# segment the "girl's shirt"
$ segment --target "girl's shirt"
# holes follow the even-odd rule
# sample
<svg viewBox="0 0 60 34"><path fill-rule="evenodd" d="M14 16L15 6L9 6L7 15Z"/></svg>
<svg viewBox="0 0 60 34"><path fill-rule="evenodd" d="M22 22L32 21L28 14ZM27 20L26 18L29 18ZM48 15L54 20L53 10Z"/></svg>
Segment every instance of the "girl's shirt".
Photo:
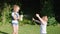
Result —
<svg viewBox="0 0 60 34"><path fill-rule="evenodd" d="M18 19L19 15L18 13L12 12L12 23L18 23ZM17 20L14 20L14 15L16 15Z"/></svg>

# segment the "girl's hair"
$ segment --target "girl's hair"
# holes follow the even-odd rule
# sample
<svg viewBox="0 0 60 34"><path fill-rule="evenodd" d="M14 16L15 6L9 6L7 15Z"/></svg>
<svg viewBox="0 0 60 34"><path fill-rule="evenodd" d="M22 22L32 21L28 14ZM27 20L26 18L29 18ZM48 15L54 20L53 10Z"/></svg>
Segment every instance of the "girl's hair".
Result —
<svg viewBox="0 0 60 34"><path fill-rule="evenodd" d="M17 5L13 5L13 9L17 7L21 8Z"/></svg>

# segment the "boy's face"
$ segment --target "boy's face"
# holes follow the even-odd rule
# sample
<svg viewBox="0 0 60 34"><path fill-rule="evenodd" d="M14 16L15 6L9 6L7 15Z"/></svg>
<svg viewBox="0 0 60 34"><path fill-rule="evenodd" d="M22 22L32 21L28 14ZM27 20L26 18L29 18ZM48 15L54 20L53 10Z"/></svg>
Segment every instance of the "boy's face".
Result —
<svg viewBox="0 0 60 34"><path fill-rule="evenodd" d="M20 8L18 7L14 7L14 11L17 12L19 12Z"/></svg>
<svg viewBox="0 0 60 34"><path fill-rule="evenodd" d="M48 21L48 17L47 16L43 16L42 18L47 21Z"/></svg>

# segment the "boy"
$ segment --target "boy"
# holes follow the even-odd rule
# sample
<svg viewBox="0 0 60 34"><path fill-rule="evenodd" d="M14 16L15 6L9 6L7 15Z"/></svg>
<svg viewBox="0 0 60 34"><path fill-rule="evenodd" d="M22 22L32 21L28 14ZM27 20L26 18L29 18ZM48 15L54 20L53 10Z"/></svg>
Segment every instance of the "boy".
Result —
<svg viewBox="0 0 60 34"><path fill-rule="evenodd" d="M18 5L14 5L13 7L12 18L12 22L13 30L13 34L18 34L18 26L19 14L18 13L20 9Z"/></svg>
<svg viewBox="0 0 60 34"><path fill-rule="evenodd" d="M47 34L46 29L48 20L47 16L43 16L42 18L38 15L40 14L36 14L36 17L38 17L39 21L34 19L33 17L33 20L39 23L41 23L40 28L40 33L43 34Z"/></svg>

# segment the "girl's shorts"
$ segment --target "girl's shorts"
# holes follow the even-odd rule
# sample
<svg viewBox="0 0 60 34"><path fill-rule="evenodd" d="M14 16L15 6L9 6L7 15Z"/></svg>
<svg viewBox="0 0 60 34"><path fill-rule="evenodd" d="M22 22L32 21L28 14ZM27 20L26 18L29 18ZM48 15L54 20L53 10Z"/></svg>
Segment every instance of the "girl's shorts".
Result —
<svg viewBox="0 0 60 34"><path fill-rule="evenodd" d="M40 33L43 34L48 34L46 33Z"/></svg>
<svg viewBox="0 0 60 34"><path fill-rule="evenodd" d="M12 23L12 25L18 25L18 23Z"/></svg>

